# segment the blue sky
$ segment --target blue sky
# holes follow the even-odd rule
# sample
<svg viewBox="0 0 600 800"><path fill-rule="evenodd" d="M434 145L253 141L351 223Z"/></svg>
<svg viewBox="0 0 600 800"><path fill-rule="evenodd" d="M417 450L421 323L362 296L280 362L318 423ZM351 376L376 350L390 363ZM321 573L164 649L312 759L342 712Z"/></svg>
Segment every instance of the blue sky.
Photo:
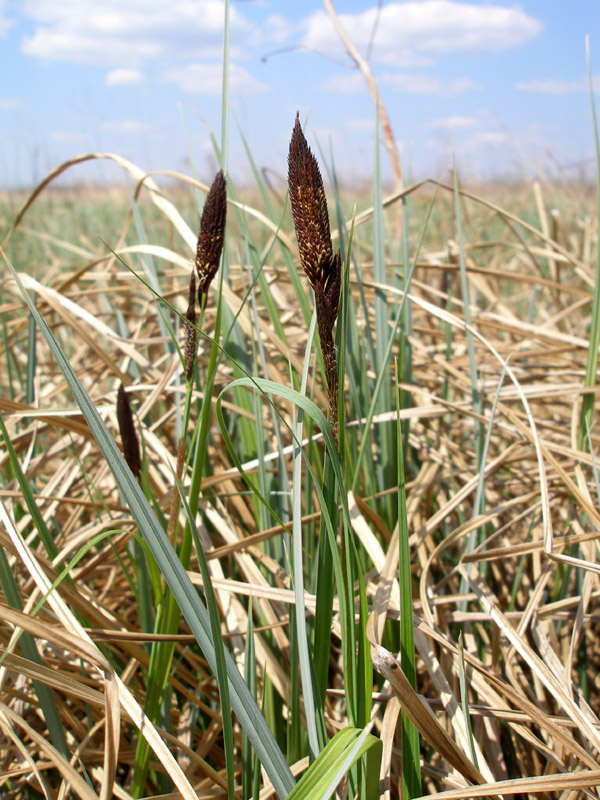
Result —
<svg viewBox="0 0 600 800"><path fill-rule="evenodd" d="M406 168L418 176L444 177L451 159L452 140L462 172L480 178L560 170L575 177L582 165L593 168L593 137L586 74L585 36L589 33L596 95L600 95L600 2L596 0L485 0L413 0L409 2L336 0L337 13L361 53L369 58ZM67 158L88 151L112 151L131 159L143 170L169 169L189 172L186 131L200 177L210 178L215 165L209 129L220 139L221 75L224 4L219 0L0 0L0 188L30 185ZM288 143L296 111L310 115L309 140L328 149L331 139L339 173L349 183L373 174L374 106L361 74L353 68L319 0L231 0L231 118L230 171L239 182L248 178L249 168L236 128L239 124L258 164L285 175ZM107 164L71 170L71 180L119 180L118 168Z"/></svg>

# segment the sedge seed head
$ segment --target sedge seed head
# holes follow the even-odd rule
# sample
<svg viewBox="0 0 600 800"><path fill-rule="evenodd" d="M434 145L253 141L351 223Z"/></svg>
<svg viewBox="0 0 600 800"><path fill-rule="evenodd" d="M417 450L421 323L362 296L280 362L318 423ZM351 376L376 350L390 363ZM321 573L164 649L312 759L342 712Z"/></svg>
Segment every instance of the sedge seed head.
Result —
<svg viewBox="0 0 600 800"><path fill-rule="evenodd" d="M290 198L293 219L299 246L300 261L315 295L319 296L318 304L321 308L322 321L332 330L338 313L341 284L341 262L339 250L334 256L332 245L327 205L323 182L317 161L310 148L303 133L297 113L290 144L288 160L288 178Z"/></svg>
<svg viewBox="0 0 600 800"><path fill-rule="evenodd" d="M138 477L141 467L141 461L139 443L128 395L122 383L121 383L118 390L117 403L117 417L123 448L123 453L125 460L134 476Z"/></svg>
<svg viewBox="0 0 600 800"><path fill-rule="evenodd" d="M318 283L324 286L332 266L333 254L327 205L323 182L317 161L307 143L297 115L290 143L288 162L288 178L291 207L299 248L301 264L314 291Z"/></svg>
<svg viewBox="0 0 600 800"><path fill-rule="evenodd" d="M206 199L201 219L197 246L196 263L199 279L199 296L207 293L210 285L218 270L224 241L227 206L226 180L221 169L214 180Z"/></svg>
<svg viewBox="0 0 600 800"><path fill-rule="evenodd" d="M329 413L334 440L337 444L338 418L338 367L333 332L338 313L341 287L341 258L339 249L334 255L332 246L327 205L323 183L318 164L305 139L297 114L288 156L288 179L291 208L298 242L301 263L314 292L317 321L328 389Z"/></svg>

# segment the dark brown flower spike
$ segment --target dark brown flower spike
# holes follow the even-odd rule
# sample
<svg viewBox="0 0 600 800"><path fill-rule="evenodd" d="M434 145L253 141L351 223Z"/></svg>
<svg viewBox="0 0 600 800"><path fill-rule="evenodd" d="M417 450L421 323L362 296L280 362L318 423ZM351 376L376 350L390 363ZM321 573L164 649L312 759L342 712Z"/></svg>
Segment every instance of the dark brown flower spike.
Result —
<svg viewBox="0 0 600 800"><path fill-rule="evenodd" d="M190 278L188 307L185 316L187 322L185 323L184 354L185 370L186 378L189 382L192 376L196 356L197 338L197 332L195 327L197 319L195 302L196 300L196 282L194 269L192 268Z"/></svg>
<svg viewBox="0 0 600 800"><path fill-rule="evenodd" d="M327 205L323 183L318 164L306 141L297 113L288 156L288 177L290 200L302 267L315 294L315 307L328 387L329 407L329 416L334 436L337 443L338 384L337 359L333 335L333 329L338 315L341 284L341 259L339 250L333 254Z"/></svg>
<svg viewBox="0 0 600 800"><path fill-rule="evenodd" d="M125 460L134 476L138 477L141 467L141 461L139 443L132 412L128 396L122 383L121 383L118 390L117 405L117 418L123 446L123 453Z"/></svg>
<svg viewBox="0 0 600 800"><path fill-rule="evenodd" d="M219 267L224 240L227 206L226 182L222 169L216 175L205 202L201 220L197 245L196 266L199 278L199 298L201 303L201 294L207 294L210 285Z"/></svg>
<svg viewBox="0 0 600 800"><path fill-rule="evenodd" d="M318 164L306 141L297 115L289 149L288 164L288 179L291 208L299 246L301 262L311 286L315 290L317 283L324 284L333 258L328 211L323 183Z"/></svg>

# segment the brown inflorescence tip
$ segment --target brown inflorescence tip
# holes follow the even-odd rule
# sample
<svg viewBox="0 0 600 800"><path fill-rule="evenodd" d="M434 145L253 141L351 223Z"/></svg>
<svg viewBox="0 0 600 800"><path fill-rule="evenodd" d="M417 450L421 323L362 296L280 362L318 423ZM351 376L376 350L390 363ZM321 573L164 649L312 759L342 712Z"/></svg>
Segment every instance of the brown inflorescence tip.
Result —
<svg viewBox="0 0 600 800"><path fill-rule="evenodd" d="M196 282L194 269L192 267L189 286L189 296L188 307L185 316L187 322L185 323L184 346L184 357L186 378L189 382L192 376L196 354L197 336L197 332L195 327L197 319L195 302L196 300Z"/></svg>
<svg viewBox="0 0 600 800"><path fill-rule="evenodd" d="M118 390L117 405L117 417L123 448L123 453L125 460L134 476L138 477L141 467L141 461L139 444L133 416L128 396L122 383L121 383Z"/></svg>
<svg viewBox="0 0 600 800"><path fill-rule="evenodd" d="M288 159L288 179L291 208L299 247L300 261L314 292L318 327L325 367L329 398L329 413L334 435L337 441L337 394L338 390L337 361L333 336L333 329L338 315L341 286L341 260L339 248L334 256L331 238L328 211L323 182L317 161L307 143L297 114L290 144Z"/></svg>
<svg viewBox="0 0 600 800"><path fill-rule="evenodd" d="M201 295L207 293L210 285L219 267L224 240L227 206L226 180L221 169L214 180L206 199L201 219L197 246L196 263L199 279L199 297L201 302Z"/></svg>
<svg viewBox="0 0 600 800"><path fill-rule="evenodd" d="M288 178L290 199L294 224L298 241L301 262L313 291L318 283L324 284L327 275L331 267L333 258L328 211L323 182L317 161L307 143L297 114L290 144L288 160Z"/></svg>

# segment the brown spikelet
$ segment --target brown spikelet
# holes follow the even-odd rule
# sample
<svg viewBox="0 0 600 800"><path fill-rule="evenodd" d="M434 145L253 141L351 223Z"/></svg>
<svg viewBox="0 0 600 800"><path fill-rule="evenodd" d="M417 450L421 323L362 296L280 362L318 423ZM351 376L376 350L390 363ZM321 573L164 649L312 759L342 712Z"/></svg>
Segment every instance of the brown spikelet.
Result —
<svg viewBox="0 0 600 800"><path fill-rule="evenodd" d="M323 183L318 164L306 141L297 114L288 156L288 178L290 199L293 219L299 246L300 261L315 295L316 314L328 388L329 416L334 438L337 444L338 388L337 359L333 335L334 326L338 315L341 284L341 259L339 250L333 254L327 205Z"/></svg>
<svg viewBox="0 0 600 800"><path fill-rule="evenodd" d="M219 170L214 180L206 199L202 215L197 245L196 263L199 279L199 298L208 292L209 286L217 272L219 266L224 240L227 206L226 181L222 170Z"/></svg>
<svg viewBox="0 0 600 800"><path fill-rule="evenodd" d="M317 161L307 143L297 115L289 149L288 164L288 179L291 208L299 246L301 262L313 291L318 283L324 284L333 259L328 212L323 182Z"/></svg>
<svg viewBox="0 0 600 800"><path fill-rule="evenodd" d="M139 443L132 412L128 396L122 383L119 387L117 401L117 417L123 448L123 453L125 460L134 476L138 477L141 467L141 461Z"/></svg>
<svg viewBox="0 0 600 800"><path fill-rule="evenodd" d="M197 332L194 326L197 320L195 300L196 302L196 282L194 269L192 269L190 277L188 307L185 315L186 319L190 324L185 323L184 356L186 378L189 382L192 376L196 354L197 338Z"/></svg>

